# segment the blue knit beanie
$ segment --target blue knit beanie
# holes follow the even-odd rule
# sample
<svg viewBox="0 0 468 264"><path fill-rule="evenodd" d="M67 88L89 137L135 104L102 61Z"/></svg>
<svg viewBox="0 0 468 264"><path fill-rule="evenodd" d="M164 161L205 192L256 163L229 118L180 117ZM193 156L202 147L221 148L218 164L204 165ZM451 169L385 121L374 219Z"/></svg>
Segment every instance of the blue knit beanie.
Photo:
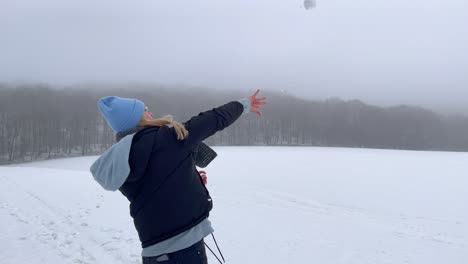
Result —
<svg viewBox="0 0 468 264"><path fill-rule="evenodd" d="M139 122L144 112L144 103L136 99L127 98L123 98L115 96L109 96L101 98L98 102L99 109L106 120L115 132L120 132L128 129L135 128Z"/></svg>

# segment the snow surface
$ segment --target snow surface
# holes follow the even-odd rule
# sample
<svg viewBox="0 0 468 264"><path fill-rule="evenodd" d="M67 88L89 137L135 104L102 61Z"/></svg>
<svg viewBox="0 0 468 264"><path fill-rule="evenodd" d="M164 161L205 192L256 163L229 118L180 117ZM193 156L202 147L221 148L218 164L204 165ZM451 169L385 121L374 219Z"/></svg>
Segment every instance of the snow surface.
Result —
<svg viewBox="0 0 468 264"><path fill-rule="evenodd" d="M468 153L398 151L361 149L294 147L216 147L219 157L207 168L208 186L214 199L214 208L211 217L217 239L228 263L319 263L323 264L406 263L437 263L468 264ZM113 193L102 190L87 170L96 157L81 157L0 167L0 264L45 263L49 264L76 263L141 263L139 240L128 212L128 201L119 192ZM210 263L217 263L214 257L209 255ZM213 246L211 239L207 237L206 242Z"/></svg>

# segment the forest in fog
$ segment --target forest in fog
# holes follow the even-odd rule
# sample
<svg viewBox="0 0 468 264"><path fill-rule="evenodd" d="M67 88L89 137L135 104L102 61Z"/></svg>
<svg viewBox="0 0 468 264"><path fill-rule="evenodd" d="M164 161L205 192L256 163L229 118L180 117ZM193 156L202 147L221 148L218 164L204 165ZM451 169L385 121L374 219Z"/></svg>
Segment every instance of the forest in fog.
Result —
<svg viewBox="0 0 468 264"><path fill-rule="evenodd" d="M222 104L249 96L243 92L210 90L201 88L173 87L148 84L82 85L78 87L63 89L46 85L14 85L0 84L0 164L52 158L88 155L93 155L101 153L115 142L114 134L100 114L97 107L97 101L101 96L114 95L141 99L149 107L155 117L171 114L179 121L183 122L203 111L209 110ZM262 146L317 146L449 151L468 151L468 117L457 115L444 115L416 106L401 105L389 107L381 107L367 104L359 100L345 100L334 98L320 101L306 100L283 93L265 90L261 94L268 97L268 103L261 118L253 114L244 115L232 126L206 140L209 145Z"/></svg>

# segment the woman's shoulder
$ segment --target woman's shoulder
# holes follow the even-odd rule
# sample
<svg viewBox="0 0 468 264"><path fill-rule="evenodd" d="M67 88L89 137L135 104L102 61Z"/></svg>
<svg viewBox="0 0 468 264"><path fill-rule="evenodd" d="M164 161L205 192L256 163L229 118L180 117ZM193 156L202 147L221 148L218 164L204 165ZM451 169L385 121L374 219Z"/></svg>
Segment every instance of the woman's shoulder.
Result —
<svg viewBox="0 0 468 264"><path fill-rule="evenodd" d="M175 139L175 131L172 132L173 128L165 126L148 126L138 131L134 136L132 144L135 145L135 144L150 145L155 145L157 142L157 145L162 146L166 145Z"/></svg>
<svg viewBox="0 0 468 264"><path fill-rule="evenodd" d="M148 134L152 133L156 133L160 128L159 126L148 126L141 128L135 135L134 137L141 137Z"/></svg>

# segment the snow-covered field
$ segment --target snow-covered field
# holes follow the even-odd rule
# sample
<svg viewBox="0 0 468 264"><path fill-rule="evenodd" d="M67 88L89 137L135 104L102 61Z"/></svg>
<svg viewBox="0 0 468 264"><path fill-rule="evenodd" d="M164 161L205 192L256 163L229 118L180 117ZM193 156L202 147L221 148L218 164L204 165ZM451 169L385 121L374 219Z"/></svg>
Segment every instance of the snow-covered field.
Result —
<svg viewBox="0 0 468 264"><path fill-rule="evenodd" d="M214 208L211 217L217 239L228 263L263 263L267 264L302 263L339 264L421 263L468 264L468 153L426 152L333 148L245 147L217 147L219 157L207 168L208 186L214 199ZM83 157L0 167L0 264L127 263L141 263L139 242L128 212L128 201L119 193L104 192L93 179L87 168L97 157ZM215 259L209 255L210 263L216 263Z"/></svg>

